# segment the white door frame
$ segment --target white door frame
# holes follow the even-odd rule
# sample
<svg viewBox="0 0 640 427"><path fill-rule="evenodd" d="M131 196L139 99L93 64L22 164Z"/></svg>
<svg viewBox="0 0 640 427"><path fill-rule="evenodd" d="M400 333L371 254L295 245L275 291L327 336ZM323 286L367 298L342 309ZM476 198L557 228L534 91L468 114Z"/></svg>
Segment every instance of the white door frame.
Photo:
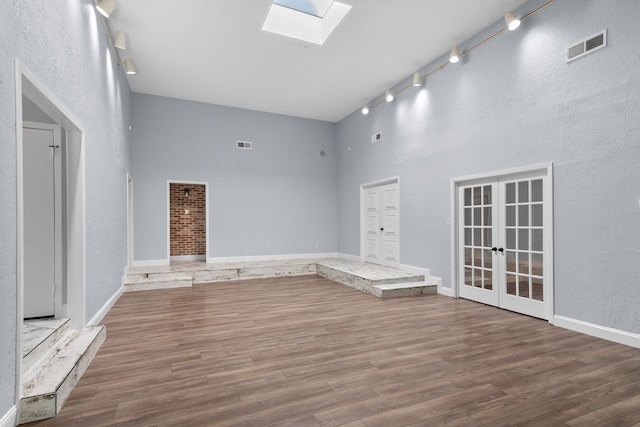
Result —
<svg viewBox="0 0 640 427"><path fill-rule="evenodd" d="M23 121L23 128L42 130L47 130L53 132L53 145L58 145L58 153L53 157L55 178L54 181L54 243L54 281L55 285L54 292L54 313L56 318L65 317L65 310L63 310L62 290L63 284L63 263L64 261L62 235L63 231L62 222L62 216L63 212L62 207L62 154L67 151L63 147L66 143L61 140L61 126L52 124Z"/></svg>
<svg viewBox="0 0 640 427"><path fill-rule="evenodd" d="M516 179L521 175L529 175L537 172L546 175L545 186L545 199L553 203L553 163L541 164L505 170L452 178L450 186L451 214L452 221L451 230L451 271L453 296L458 299L462 281L459 275L458 255L459 251L459 215L458 192L460 187L492 179ZM543 257L544 267L549 274L544 283L544 294L548 296L547 315L549 323L553 323L554 308L553 261L553 244L545 246ZM545 209L544 220L544 241L553 243L553 209Z"/></svg>
<svg viewBox="0 0 640 427"><path fill-rule="evenodd" d="M366 190L369 189L390 184L398 184L398 193L400 193L400 176L394 176L387 178L366 183L360 185L360 261L364 263L366 260L366 248L367 234L365 217L367 209L366 202ZM398 206L398 214L399 220L397 225L398 227L398 262L396 267L399 267L400 263L400 239L401 241L400 222L401 215L400 213L401 205L399 197L397 202Z"/></svg>
<svg viewBox="0 0 640 427"><path fill-rule="evenodd" d="M168 266L171 262L170 249L171 236L170 231L170 185L173 184L198 185L204 185L205 189L206 219L205 229L206 249L205 262L208 262L210 250L209 246L209 183L207 182L178 180L167 180L166 189L166 216L167 224L166 228L167 236L167 253L166 257Z"/></svg>
<svg viewBox="0 0 640 427"><path fill-rule="evenodd" d="M133 193L133 177L128 173L126 174L127 182L127 251L128 269L134 266L134 213L133 209L134 204Z"/></svg>
<svg viewBox="0 0 640 427"><path fill-rule="evenodd" d="M86 203L85 170L85 141L83 128L64 105L20 60L16 59L15 63L16 145L16 278L16 381L15 388L16 407L19 412L22 389L22 363L23 353L22 348L24 287L24 206L23 193L24 189L23 168L23 129L22 99L23 95L28 98L65 130L66 140L66 190L67 196L66 223L67 249L66 257L67 267L67 302L66 313L61 313L70 319L71 325L76 328L86 325L85 287L86 283Z"/></svg>

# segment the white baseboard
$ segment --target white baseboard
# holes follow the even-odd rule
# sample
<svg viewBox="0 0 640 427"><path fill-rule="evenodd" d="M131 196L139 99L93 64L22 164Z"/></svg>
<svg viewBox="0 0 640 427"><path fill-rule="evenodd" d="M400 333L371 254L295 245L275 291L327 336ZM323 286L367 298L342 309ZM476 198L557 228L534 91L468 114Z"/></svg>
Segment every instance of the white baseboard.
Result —
<svg viewBox="0 0 640 427"><path fill-rule="evenodd" d="M341 259L343 259L356 262L360 262L362 261L359 255L353 255L342 253L337 253L337 257Z"/></svg>
<svg viewBox="0 0 640 427"><path fill-rule="evenodd" d="M17 424L17 408L18 407L14 406L1 418L0 419L0 427L15 427Z"/></svg>
<svg viewBox="0 0 640 427"><path fill-rule="evenodd" d="M446 296L451 297L455 297L455 294L453 289L449 287L444 287L442 284L442 280L441 278L438 284L437 293Z"/></svg>
<svg viewBox="0 0 640 427"><path fill-rule="evenodd" d="M611 341L637 348L640 348L640 334L637 334L611 328L562 316L555 315L553 319L553 324L556 326Z"/></svg>
<svg viewBox="0 0 640 427"><path fill-rule="evenodd" d="M415 274L423 275L425 277L425 281L431 277L430 270L425 268L417 267L414 266L401 264L399 268L401 270L408 273Z"/></svg>
<svg viewBox="0 0 640 427"><path fill-rule="evenodd" d="M212 264L223 263L246 262L278 261L285 261L305 259L337 258L338 254L336 253L311 253L309 254L297 254L275 255L254 256L234 257L226 257L208 258L206 263Z"/></svg>
<svg viewBox="0 0 640 427"><path fill-rule="evenodd" d="M121 285L120 287L113 295L94 316L87 324L87 326L94 326L99 324L104 318L111 308L117 301L124 291L124 285Z"/></svg>
<svg viewBox="0 0 640 427"><path fill-rule="evenodd" d="M166 266L170 265L170 261L166 259L161 259L163 260L152 260L134 261L133 264L134 267L147 267L162 266Z"/></svg>

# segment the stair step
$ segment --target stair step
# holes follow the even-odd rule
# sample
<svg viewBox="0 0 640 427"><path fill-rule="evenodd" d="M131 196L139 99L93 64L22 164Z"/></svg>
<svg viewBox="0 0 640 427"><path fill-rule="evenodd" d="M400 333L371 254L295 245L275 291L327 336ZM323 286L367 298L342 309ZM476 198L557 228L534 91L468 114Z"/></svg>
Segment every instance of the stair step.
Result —
<svg viewBox="0 0 640 427"><path fill-rule="evenodd" d="M382 290L374 287L382 285L408 283L424 282L426 276L419 274L407 273L396 269L365 263L346 262L332 260L325 262L318 262L316 269L317 274L342 284L371 294L382 298Z"/></svg>
<svg viewBox="0 0 640 427"><path fill-rule="evenodd" d="M102 325L67 331L64 336L51 347L46 353L32 368L25 372L23 379L22 395L20 407L20 423L27 423L56 416L94 357L106 337L106 328Z"/></svg>
<svg viewBox="0 0 640 427"><path fill-rule="evenodd" d="M412 296L420 295L433 294L437 293L437 285L424 281L422 282L405 283L374 285L373 287L375 291L375 295L382 299L389 298Z"/></svg>
<svg viewBox="0 0 640 427"><path fill-rule="evenodd" d="M41 357L69 330L70 324L69 319L56 319L49 320L25 321L24 325L23 346L23 353L22 374L26 373Z"/></svg>
<svg viewBox="0 0 640 427"><path fill-rule="evenodd" d="M158 273L144 273L128 274L124 286L125 291L135 291L155 289L175 288L180 287L191 287L193 282L193 274L188 272L162 272Z"/></svg>

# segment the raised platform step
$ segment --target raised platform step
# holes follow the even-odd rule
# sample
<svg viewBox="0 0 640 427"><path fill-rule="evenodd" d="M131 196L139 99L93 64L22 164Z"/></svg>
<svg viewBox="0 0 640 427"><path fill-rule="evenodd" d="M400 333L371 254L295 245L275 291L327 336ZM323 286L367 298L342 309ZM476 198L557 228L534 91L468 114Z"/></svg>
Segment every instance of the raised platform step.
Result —
<svg viewBox="0 0 640 427"><path fill-rule="evenodd" d="M70 328L70 323L69 319L35 319L33 320L25 320L23 326L23 352L22 373L24 374L36 364L46 353Z"/></svg>
<svg viewBox="0 0 640 427"><path fill-rule="evenodd" d="M124 286L124 291L136 291L154 289L158 289L182 287L191 287L193 283L193 273L179 271L181 272L162 272L140 273L128 274Z"/></svg>
<svg viewBox="0 0 640 427"><path fill-rule="evenodd" d="M382 299L391 298L412 296L432 294L437 294L437 283L424 282L387 284L377 285L373 286L374 295Z"/></svg>
<svg viewBox="0 0 640 427"><path fill-rule="evenodd" d="M56 416L94 357L106 337L106 328L102 325L76 330L69 330L23 375L23 380L19 419L20 424L36 421Z"/></svg>
<svg viewBox="0 0 640 427"><path fill-rule="evenodd" d="M175 263L168 266L148 267L135 267L131 269L125 283L125 291L141 290L188 286L230 281L317 274L337 282L382 298L427 294L436 292L436 285L432 282L424 282L429 276L428 270L423 274L409 273L398 269L374 264L332 258L330 259L309 259L273 261L222 263L211 264L194 262Z"/></svg>

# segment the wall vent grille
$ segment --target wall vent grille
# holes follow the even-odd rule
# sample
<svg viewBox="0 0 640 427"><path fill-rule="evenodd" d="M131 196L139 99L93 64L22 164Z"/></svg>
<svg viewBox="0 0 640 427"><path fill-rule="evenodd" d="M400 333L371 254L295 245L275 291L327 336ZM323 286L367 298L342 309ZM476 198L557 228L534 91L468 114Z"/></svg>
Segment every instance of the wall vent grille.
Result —
<svg viewBox="0 0 640 427"><path fill-rule="evenodd" d="M252 148L252 142L244 141L237 141L237 148L240 149L251 150Z"/></svg>
<svg viewBox="0 0 640 427"><path fill-rule="evenodd" d="M569 47L567 48L566 57L567 57L566 61L570 62L587 54L607 46L607 38L606 29Z"/></svg>

